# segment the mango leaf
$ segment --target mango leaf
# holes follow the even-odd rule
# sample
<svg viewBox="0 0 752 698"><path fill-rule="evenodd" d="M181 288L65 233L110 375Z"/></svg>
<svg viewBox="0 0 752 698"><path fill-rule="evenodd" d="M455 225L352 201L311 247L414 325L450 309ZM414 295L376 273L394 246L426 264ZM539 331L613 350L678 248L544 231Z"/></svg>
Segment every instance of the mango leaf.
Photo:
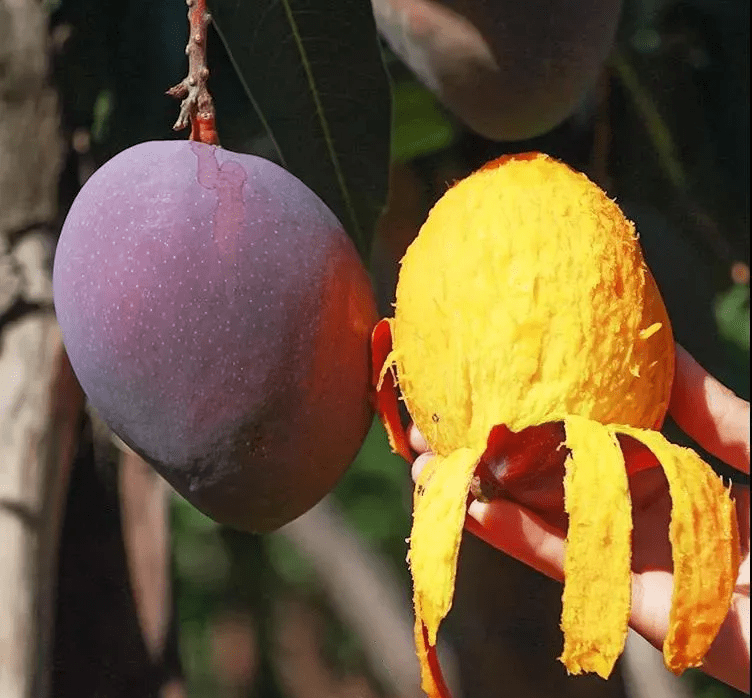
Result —
<svg viewBox="0 0 752 698"><path fill-rule="evenodd" d="M457 131L454 124L441 108L433 94L413 79L396 82L393 86L393 102L392 159L396 162L407 162L418 157L424 157L447 149L456 141Z"/></svg>
<svg viewBox="0 0 752 698"><path fill-rule="evenodd" d="M368 255L375 222L387 198L391 111L390 92L369 0L208 0L216 30L242 83L243 89L278 151L281 164L315 191L337 215L364 258Z"/></svg>
<svg viewBox="0 0 752 698"><path fill-rule="evenodd" d="M749 352L750 346L750 290L748 284L736 284L726 291L720 294L716 300L715 311L720 333L726 339L745 351Z"/></svg>

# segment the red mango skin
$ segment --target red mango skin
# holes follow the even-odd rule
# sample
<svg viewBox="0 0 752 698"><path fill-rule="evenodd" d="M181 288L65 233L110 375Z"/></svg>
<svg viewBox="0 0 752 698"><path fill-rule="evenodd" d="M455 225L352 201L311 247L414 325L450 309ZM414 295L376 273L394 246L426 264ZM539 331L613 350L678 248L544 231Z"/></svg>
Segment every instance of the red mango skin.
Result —
<svg viewBox="0 0 752 698"><path fill-rule="evenodd" d="M485 452L477 469L472 491L473 496L480 499L508 498L529 508L560 529L566 530L566 515L564 509L564 487L565 463L570 451L564 444L566 437L563 422L552 422L529 427L515 434L502 424L492 429ZM630 486L640 491L653 489L656 481L655 474L662 478L657 458L643 445L630 437L619 435L618 440L625 458L625 467L630 478Z"/></svg>

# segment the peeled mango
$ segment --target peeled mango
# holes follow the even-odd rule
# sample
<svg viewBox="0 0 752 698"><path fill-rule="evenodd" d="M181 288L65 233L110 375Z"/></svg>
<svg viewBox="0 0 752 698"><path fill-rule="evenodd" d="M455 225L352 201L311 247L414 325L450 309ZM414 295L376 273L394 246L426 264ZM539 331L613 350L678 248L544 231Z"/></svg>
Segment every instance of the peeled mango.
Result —
<svg viewBox="0 0 752 698"><path fill-rule="evenodd" d="M517 491L560 466L566 530L561 626L563 637L562 663L571 674L593 672L607 679L624 648L630 616L633 514L629 475L644 467L662 468L672 503L668 531L673 563L673 593L663 653L665 666L676 674L700 665L728 613L740 564L739 533L734 504L726 485L693 450L669 442L659 431L668 410L675 368L675 348L671 324L659 290L644 259L635 228L612 199L584 175L545 154L527 153L498 158L451 186L437 202L401 261L394 317L382 320L373 331L373 351L378 410L395 450L410 457L399 418L396 391L434 456L417 476L408 560L413 578L416 649L421 662L424 689L431 698L447 696L435 654L438 630L451 606L462 533L474 481L484 469L517 480Z"/></svg>

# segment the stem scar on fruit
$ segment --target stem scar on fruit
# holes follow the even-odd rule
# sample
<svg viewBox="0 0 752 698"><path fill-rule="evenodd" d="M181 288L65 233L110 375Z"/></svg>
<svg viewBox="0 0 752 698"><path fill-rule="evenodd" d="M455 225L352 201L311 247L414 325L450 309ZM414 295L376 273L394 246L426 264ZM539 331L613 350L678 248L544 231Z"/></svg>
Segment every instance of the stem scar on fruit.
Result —
<svg viewBox="0 0 752 698"><path fill-rule="evenodd" d="M459 547L469 497L490 498L535 487L538 479L555 478L567 535L561 627L564 635L563 663L569 673L593 672L608 678L626 642L631 602L632 511L628 475L659 465L666 476L672 507L668 535L672 547L674 590L663 654L666 666L675 673L700 665L729 609L740 558L736 516L728 489L694 451L668 442L659 432L667 411L674 374L674 345L670 322L659 291L644 261L635 230L613 200L583 175L544 154L528 153L495 160L450 188L436 204L400 263L394 318L380 320L372 334L374 400L392 449L411 462L413 458L397 407L400 398L433 455L417 478L408 561L414 581L415 638L424 689L429 696L448 696L434 653L438 628L451 607Z"/></svg>

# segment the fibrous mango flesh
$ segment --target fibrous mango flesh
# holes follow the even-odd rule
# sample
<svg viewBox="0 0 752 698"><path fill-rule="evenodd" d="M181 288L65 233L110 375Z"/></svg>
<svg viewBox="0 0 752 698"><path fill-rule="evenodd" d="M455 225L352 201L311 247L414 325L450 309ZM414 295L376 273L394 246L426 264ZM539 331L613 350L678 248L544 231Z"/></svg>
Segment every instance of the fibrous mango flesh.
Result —
<svg viewBox="0 0 752 698"><path fill-rule="evenodd" d="M631 506L624 456L617 435L627 435L648 447L664 468L673 505L670 531L675 569L674 599L664 653L667 666L676 672L700 664L728 610L739 560L736 521L731 500L720 479L691 451L668 443L658 432L667 411L674 371L674 345L669 319L655 283L643 259L636 232L614 201L583 175L542 154L529 154L496 160L450 188L434 207L402 261L391 328L392 348L378 373L381 389L390 371L412 418L436 456L417 481L409 561L413 575L419 654L424 659L451 604L457 558L470 484L493 428L501 424L515 432L549 422L562 422L565 430L565 508L569 518L562 620L565 647L561 659L570 673L595 672L607 678L624 646L630 612ZM430 695L439 693L428 661L424 661L424 688ZM382 418L394 436L394 424L381 403Z"/></svg>

